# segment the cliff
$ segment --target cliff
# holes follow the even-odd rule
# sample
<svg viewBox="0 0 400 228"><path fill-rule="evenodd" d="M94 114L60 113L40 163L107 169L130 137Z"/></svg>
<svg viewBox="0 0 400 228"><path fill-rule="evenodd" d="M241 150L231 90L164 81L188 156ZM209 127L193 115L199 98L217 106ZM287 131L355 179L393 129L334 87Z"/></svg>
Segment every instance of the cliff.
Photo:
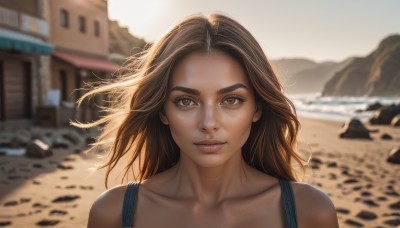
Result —
<svg viewBox="0 0 400 228"><path fill-rule="evenodd" d="M400 35L393 35L384 39L379 45L377 49L367 56L362 58L356 58L349 64L340 71L335 74L325 85L322 94L324 96L400 96Z"/></svg>

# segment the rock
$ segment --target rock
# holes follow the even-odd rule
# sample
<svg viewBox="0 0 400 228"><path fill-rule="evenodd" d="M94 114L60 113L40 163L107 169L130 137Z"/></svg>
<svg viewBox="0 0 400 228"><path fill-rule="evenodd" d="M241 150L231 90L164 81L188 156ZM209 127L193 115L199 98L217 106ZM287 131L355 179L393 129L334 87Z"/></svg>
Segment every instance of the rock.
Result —
<svg viewBox="0 0 400 228"><path fill-rule="evenodd" d="M58 136L54 138L52 143L52 147L55 148L61 148L68 149L71 145L72 147L72 143L68 140L67 140L61 136Z"/></svg>
<svg viewBox="0 0 400 228"><path fill-rule="evenodd" d="M91 137L87 137L86 140L86 144L89 145L90 145L96 142L95 138Z"/></svg>
<svg viewBox="0 0 400 228"><path fill-rule="evenodd" d="M387 162L395 164L400 164L400 147L396 147L389 151L389 156L388 154Z"/></svg>
<svg viewBox="0 0 400 228"><path fill-rule="evenodd" d="M352 118L346 122L340 131L339 136L341 138L356 138L367 139L371 139L370 135L370 131L366 128L360 120L356 118Z"/></svg>
<svg viewBox="0 0 400 228"><path fill-rule="evenodd" d="M395 105L385 106L376 111L375 112L373 116L369 121L372 124L378 124L387 125L391 124L392 119L396 116L400 114L400 103L399 105Z"/></svg>
<svg viewBox="0 0 400 228"><path fill-rule="evenodd" d="M62 134L62 137L66 139L71 142L74 146L80 146L85 144L85 140L83 139L82 135L79 134L75 131L69 131L67 132Z"/></svg>
<svg viewBox="0 0 400 228"><path fill-rule="evenodd" d="M384 106L378 102L375 103L371 104L369 104L365 110L366 111L373 111L377 110L382 107Z"/></svg>
<svg viewBox="0 0 400 228"><path fill-rule="evenodd" d="M375 213L363 210L364 211L359 212L356 216L359 218L363 219L364 220L373 220L377 218L377 215Z"/></svg>
<svg viewBox="0 0 400 228"><path fill-rule="evenodd" d="M25 155L30 158L43 158L48 157L52 155L52 151L48 148L50 148L49 145L46 144L40 140L36 139L27 146L26 154Z"/></svg>
<svg viewBox="0 0 400 228"><path fill-rule="evenodd" d="M400 114L399 114L394 117L393 118L390 124L392 126L396 127L400 127Z"/></svg>
<svg viewBox="0 0 400 228"><path fill-rule="evenodd" d="M387 134L382 134L381 137L382 140L392 140L393 138L391 135Z"/></svg>
<svg viewBox="0 0 400 228"><path fill-rule="evenodd" d="M30 136L28 136L21 134L22 135L17 134L16 135L12 137L9 143L9 146L12 148L17 148L26 147L30 141Z"/></svg>

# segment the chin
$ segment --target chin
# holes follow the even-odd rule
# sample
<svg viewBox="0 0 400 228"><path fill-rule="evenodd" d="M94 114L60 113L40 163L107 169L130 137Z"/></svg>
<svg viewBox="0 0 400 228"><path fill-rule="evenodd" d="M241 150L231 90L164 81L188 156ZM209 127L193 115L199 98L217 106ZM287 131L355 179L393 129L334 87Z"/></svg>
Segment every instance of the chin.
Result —
<svg viewBox="0 0 400 228"><path fill-rule="evenodd" d="M192 160L193 162L194 163L199 166L205 168L216 168L224 165L230 160L220 155L213 154L211 155L203 155L203 157L199 158L198 156L197 158Z"/></svg>

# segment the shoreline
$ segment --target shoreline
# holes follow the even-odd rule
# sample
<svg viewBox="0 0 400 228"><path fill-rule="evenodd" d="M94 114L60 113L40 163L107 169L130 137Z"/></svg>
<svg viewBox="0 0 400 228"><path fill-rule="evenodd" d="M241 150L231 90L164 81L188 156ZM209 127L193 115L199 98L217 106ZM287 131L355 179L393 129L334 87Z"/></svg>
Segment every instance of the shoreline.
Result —
<svg viewBox="0 0 400 228"><path fill-rule="evenodd" d="M371 134L373 140L341 139L337 136L343 122L324 120L299 116L301 127L299 134L299 151L306 155L312 155L308 174L306 182L320 189L328 194L338 211L339 223L341 227L358 227L353 224L361 224L365 227L392 227L386 222L400 219L393 213L399 213L399 209L392 209L390 205L399 204L400 188L400 165L389 164L385 161L388 150L400 144L400 129L388 126L373 126L366 124L368 129L379 129L378 133ZM74 152L77 148L72 147L68 149L55 149L53 156L43 159L30 159L23 156L0 156L1 175L0 180L0 223L11 222L7 227L37 227L37 222L57 223L54 227L86 227L89 210L94 200L105 190L104 181L104 170L93 172L92 170L100 160L96 157ZM121 170L120 166L111 176L109 187L119 185L118 175ZM379 138L384 132L393 136L393 140L387 141ZM369 220L361 217L369 213L377 217Z"/></svg>

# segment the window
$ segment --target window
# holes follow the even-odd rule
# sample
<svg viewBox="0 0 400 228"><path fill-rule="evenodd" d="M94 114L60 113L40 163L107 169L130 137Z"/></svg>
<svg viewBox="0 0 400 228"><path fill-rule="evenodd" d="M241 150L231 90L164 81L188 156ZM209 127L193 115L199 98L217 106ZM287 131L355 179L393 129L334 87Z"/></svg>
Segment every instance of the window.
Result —
<svg viewBox="0 0 400 228"><path fill-rule="evenodd" d="M98 21L96 21L98 20L94 21L94 35L97 37L101 36L100 35L100 25Z"/></svg>
<svg viewBox="0 0 400 228"><path fill-rule="evenodd" d="M84 17L83 16L79 16L78 20L79 30L81 33L85 33L86 29L86 21Z"/></svg>
<svg viewBox="0 0 400 228"><path fill-rule="evenodd" d="M69 27L69 15L67 11L65 10L61 10L60 13L60 23L62 27L67 28Z"/></svg>

